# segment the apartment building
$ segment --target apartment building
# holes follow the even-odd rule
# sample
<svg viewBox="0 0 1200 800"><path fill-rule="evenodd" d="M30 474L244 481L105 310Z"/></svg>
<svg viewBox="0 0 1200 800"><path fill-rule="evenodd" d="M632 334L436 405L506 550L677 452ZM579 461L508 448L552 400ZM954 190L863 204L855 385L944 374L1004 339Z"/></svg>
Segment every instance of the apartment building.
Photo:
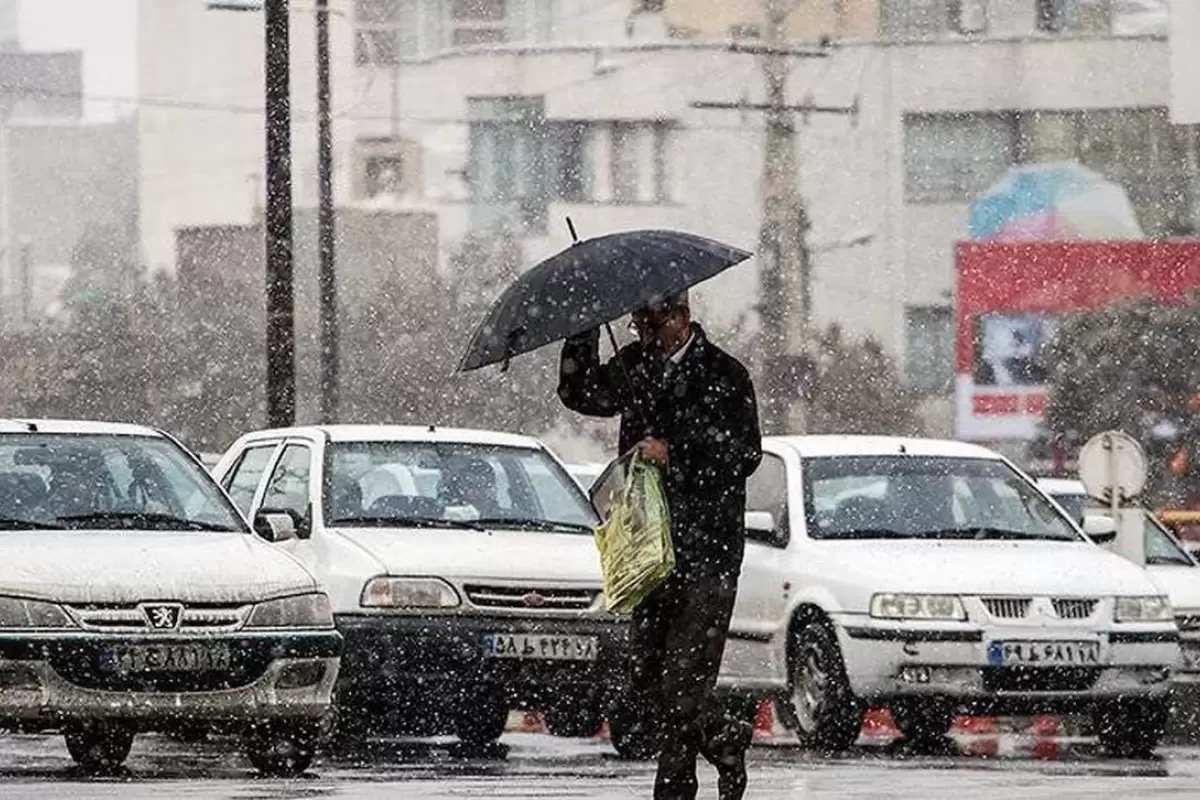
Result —
<svg viewBox="0 0 1200 800"><path fill-rule="evenodd" d="M762 36L762 2L747 0L334 0L333 31L336 185L339 204L391 204L436 212L443 251L472 229L505 224L522 234L531 261L569 243L563 218L570 214L583 235L635 227L678 226L755 249L758 238L763 127L761 111L697 109L696 102L763 102L762 66L745 45ZM788 102L848 110L854 114L796 113L798 184L811 212L815 319L877 336L903 363L909 383L943 399L952 386L954 243L966 238L968 202L1015 163L1078 159L1126 186L1148 236L1190 235L1197 229L1196 139L1193 130L1169 124L1164 4L1148 0L806 0L788 18L795 47ZM191 0L156 0L142 4L139 52L143 99L168 98L178 107L144 107L140 117L143 241L153 265L173 268L173 230L184 225L244 223L253 217L261 194L261 17L206 9ZM292 33L296 200L311 206L315 193L312 20L297 11ZM753 324L758 281L752 262L714 281L701 295L706 315L719 325ZM824 39L835 44L823 58L802 55ZM949 401L937 413L949 431Z"/></svg>

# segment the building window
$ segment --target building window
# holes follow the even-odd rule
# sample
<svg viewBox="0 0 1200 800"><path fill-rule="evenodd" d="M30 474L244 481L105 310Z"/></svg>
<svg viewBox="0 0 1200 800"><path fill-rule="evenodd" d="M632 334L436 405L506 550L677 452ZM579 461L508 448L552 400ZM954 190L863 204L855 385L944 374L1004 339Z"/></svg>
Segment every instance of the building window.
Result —
<svg viewBox="0 0 1200 800"><path fill-rule="evenodd" d="M1036 0L1036 23L1038 30L1049 33L1083 34L1092 33L1108 33L1112 30L1113 14L1113 0Z"/></svg>
<svg viewBox="0 0 1200 800"><path fill-rule="evenodd" d="M547 152L548 172L552 182L553 197L564 202L577 203L591 202L594 198L594 184L592 136L592 126L585 122L556 122L548 123Z"/></svg>
<svg viewBox="0 0 1200 800"><path fill-rule="evenodd" d="M953 306L947 305L907 307L905 311L906 336L905 379L908 387L919 391L942 393L951 390L954 377L955 355L955 331Z"/></svg>
<svg viewBox="0 0 1200 800"><path fill-rule="evenodd" d="M509 40L508 32L509 20L506 0L450 0L451 45L455 47L467 47L503 43Z"/></svg>
<svg viewBox="0 0 1200 800"><path fill-rule="evenodd" d="M950 29L963 35L981 34L986 33L988 28L988 0L950 0L948 5Z"/></svg>
<svg viewBox="0 0 1200 800"><path fill-rule="evenodd" d="M401 4L400 0L355 0L354 10L355 18L356 50L356 60L359 65L393 65L399 62L401 54L401 39L400 28Z"/></svg>
<svg viewBox="0 0 1200 800"><path fill-rule="evenodd" d="M619 204L659 203L668 201L670 192L669 171L669 139L671 132L669 125L655 122L622 122L611 124L611 174L612 200Z"/></svg>
<svg viewBox="0 0 1200 800"><path fill-rule="evenodd" d="M985 189L1016 161L1018 136L1015 115L1007 113L906 114L904 121L905 195L907 201L921 203L966 202Z"/></svg>
<svg viewBox="0 0 1200 800"><path fill-rule="evenodd" d="M549 195L545 166L547 131L542 97L509 97L505 98L468 98L469 130L468 175L472 206L474 227L491 227L499 224L518 227L528 232L540 232L546 229Z"/></svg>
<svg viewBox="0 0 1200 800"><path fill-rule="evenodd" d="M420 187L420 152L416 143L410 140L387 138L368 138L359 140L356 144L356 158L355 195L363 200L387 195L398 196L418 192Z"/></svg>

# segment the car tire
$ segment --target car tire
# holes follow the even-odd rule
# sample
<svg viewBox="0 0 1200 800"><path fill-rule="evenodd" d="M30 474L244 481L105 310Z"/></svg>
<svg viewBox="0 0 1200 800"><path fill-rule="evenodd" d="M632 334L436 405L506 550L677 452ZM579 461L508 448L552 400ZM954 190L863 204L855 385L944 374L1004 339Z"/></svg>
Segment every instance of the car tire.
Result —
<svg viewBox="0 0 1200 800"><path fill-rule="evenodd" d="M948 704L934 699L899 702L891 706L891 711L897 726L906 740L917 745L937 744L943 741L951 729L956 716L955 709Z"/></svg>
<svg viewBox="0 0 1200 800"><path fill-rule="evenodd" d="M824 752L839 752L849 749L857 740L861 731L863 707L850 688L842 656L835 635L826 625L815 621L795 632L789 662L791 692L789 716L803 747Z"/></svg>
<svg viewBox="0 0 1200 800"><path fill-rule="evenodd" d="M1124 758L1150 758L1165 734L1169 713L1169 706L1163 701L1117 702L1098 707L1093 714L1093 724L1101 745L1109 755Z"/></svg>
<svg viewBox="0 0 1200 800"><path fill-rule="evenodd" d="M256 726L246 733L245 740L246 754L253 767L261 774L272 777L293 777L303 774L312 765L319 733L319 726L314 724L265 724Z"/></svg>
<svg viewBox="0 0 1200 800"><path fill-rule="evenodd" d="M549 705L542 713L547 728L551 735L568 738L590 738L599 733L603 723L603 719L599 703L591 700L570 699Z"/></svg>
<svg viewBox="0 0 1200 800"><path fill-rule="evenodd" d="M121 766L129 755L135 736L135 729L130 725L117 722L96 722L72 727L65 731L65 740L68 751L73 760L83 769L90 772L110 771Z"/></svg>
<svg viewBox="0 0 1200 800"><path fill-rule="evenodd" d="M505 731L509 713L508 704L497 698L481 698L479 702L463 704L467 706L455 717L454 726L455 734L462 743L471 746L482 746L490 744L501 738Z"/></svg>

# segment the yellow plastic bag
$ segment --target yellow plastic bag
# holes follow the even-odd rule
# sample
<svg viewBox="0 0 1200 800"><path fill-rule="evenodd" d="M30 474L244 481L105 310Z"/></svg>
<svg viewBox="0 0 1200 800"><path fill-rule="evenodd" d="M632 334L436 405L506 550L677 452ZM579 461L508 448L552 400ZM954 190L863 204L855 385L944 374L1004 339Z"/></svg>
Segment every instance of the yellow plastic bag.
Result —
<svg viewBox="0 0 1200 800"><path fill-rule="evenodd" d="M670 530L670 515L660 470L635 454L625 469L624 480L611 488L608 518L596 529L595 535L602 567L607 608L617 614L629 614L666 580L675 568L675 555Z"/></svg>

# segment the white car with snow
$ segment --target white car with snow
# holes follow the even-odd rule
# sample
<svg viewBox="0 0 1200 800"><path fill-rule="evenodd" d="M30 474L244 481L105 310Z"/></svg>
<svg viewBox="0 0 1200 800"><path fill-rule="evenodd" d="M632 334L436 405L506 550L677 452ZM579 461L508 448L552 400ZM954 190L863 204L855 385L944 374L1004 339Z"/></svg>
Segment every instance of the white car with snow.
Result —
<svg viewBox="0 0 1200 800"><path fill-rule="evenodd" d="M623 679L627 622L605 611L600 563L593 536L596 512L554 455L535 439L498 433L422 427L336 425L255 432L239 438L223 457L214 473L245 512L285 511L295 517L300 537L279 544L312 568L331 597L337 626L346 640L337 700L342 733L354 738L374 732L453 733L469 744L486 744L502 736L510 707L540 708L552 733L587 736L598 731L610 690ZM614 742L620 749L622 732L614 730Z"/></svg>
<svg viewBox="0 0 1200 800"><path fill-rule="evenodd" d="M1181 638L1181 661L1174 673L1175 683L1200 686L1200 565L1175 536L1171 534L1153 514L1146 512L1145 538L1146 572L1170 599ZM1038 485L1074 518L1081 522L1093 517L1107 521L1110 517L1104 505L1088 496L1081 481L1064 479L1038 479Z"/></svg>
<svg viewBox="0 0 1200 800"><path fill-rule="evenodd" d="M341 646L328 601L309 572L295 558L264 543L197 461L169 436L143 427L102 423L0 420L0 727L26 731L63 730L70 755L87 769L112 768L126 759L136 732L217 726L243 732L250 759L259 770L282 775L306 770L331 703ZM284 537L292 531L286 516L261 519L263 537Z"/></svg>
<svg viewBox="0 0 1200 800"><path fill-rule="evenodd" d="M776 695L783 717L810 747L843 750L857 740L864 708L887 706L910 741L934 741L947 732L955 715L969 711L1002 714L1091 712L1101 741L1112 751L1141 755L1154 749L1162 735L1179 646L1170 602L1142 569L1094 544L1010 462L990 450L962 443L902 438L815 436L764 439L765 460L748 483L747 546L721 677L721 685L738 692Z"/></svg>

